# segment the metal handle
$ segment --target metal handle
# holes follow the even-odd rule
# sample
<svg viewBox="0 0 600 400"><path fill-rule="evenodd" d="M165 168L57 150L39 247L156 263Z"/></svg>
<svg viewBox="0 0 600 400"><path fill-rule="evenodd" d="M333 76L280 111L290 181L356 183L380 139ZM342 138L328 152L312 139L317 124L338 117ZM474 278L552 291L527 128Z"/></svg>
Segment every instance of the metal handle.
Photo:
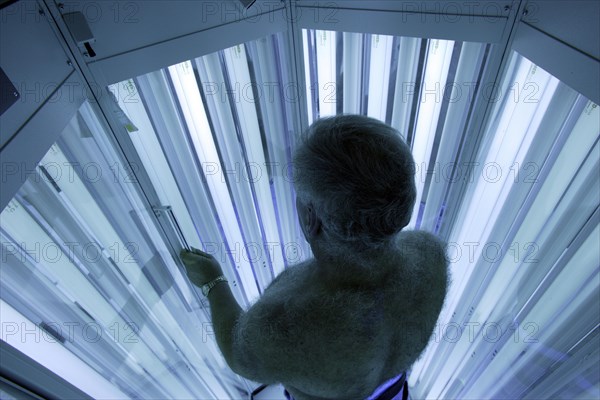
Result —
<svg viewBox="0 0 600 400"><path fill-rule="evenodd" d="M152 208L154 212L157 217L161 217L164 212L168 217L169 222L173 229L182 248L186 250L191 250L191 248L187 242L179 224L175 216L171 206L167 205L161 205L157 206L153 206Z"/></svg>

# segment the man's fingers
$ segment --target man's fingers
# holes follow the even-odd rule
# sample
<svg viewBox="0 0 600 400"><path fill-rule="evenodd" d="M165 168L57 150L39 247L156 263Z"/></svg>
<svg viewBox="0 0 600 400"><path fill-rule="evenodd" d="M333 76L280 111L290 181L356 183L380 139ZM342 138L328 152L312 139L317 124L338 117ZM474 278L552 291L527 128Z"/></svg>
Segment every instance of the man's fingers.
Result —
<svg viewBox="0 0 600 400"><path fill-rule="evenodd" d="M181 250L180 254L182 257L185 256L190 257L195 256L199 256L203 255L199 250L195 249L190 250L184 249L182 250Z"/></svg>
<svg viewBox="0 0 600 400"><path fill-rule="evenodd" d="M213 256L209 254L196 249L193 249L196 251L183 250L180 252L180 256L185 268L187 276L191 279L193 283L199 283L203 284L210 281L216 277L221 275L222 271L220 265Z"/></svg>
<svg viewBox="0 0 600 400"><path fill-rule="evenodd" d="M180 255L182 259L192 259L197 257L201 257L207 259L213 259L212 255L211 255L200 250L199 249L191 248L191 250L185 250L185 249L180 252Z"/></svg>
<svg viewBox="0 0 600 400"><path fill-rule="evenodd" d="M191 253L202 256L206 257L210 257L211 255L207 253L202 251L199 249L192 247L191 246L190 251Z"/></svg>

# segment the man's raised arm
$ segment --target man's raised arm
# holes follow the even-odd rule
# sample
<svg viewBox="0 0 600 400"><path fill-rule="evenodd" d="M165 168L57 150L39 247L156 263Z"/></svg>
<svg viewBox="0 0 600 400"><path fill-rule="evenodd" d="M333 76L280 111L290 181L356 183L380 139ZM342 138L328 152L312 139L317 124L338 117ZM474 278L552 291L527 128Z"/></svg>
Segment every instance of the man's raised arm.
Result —
<svg viewBox="0 0 600 400"><path fill-rule="evenodd" d="M207 296L210 305L211 315L217 343L227 363L234 372L249 379L265 383L272 383L277 381L275 377L276 371L271 370L270 363L263 361L273 355L273 346L277 346L277 354L285 354L285 349L280 349L281 343L269 343L269 336L268 332L274 328L273 322L277 320L277 312L265 302L259 300L248 312L244 312L237 302L227 282L221 280L211 288ZM191 282L200 288L206 284L214 281L222 275L222 270L218 262L209 254L194 249L193 251L183 251L181 255Z"/></svg>

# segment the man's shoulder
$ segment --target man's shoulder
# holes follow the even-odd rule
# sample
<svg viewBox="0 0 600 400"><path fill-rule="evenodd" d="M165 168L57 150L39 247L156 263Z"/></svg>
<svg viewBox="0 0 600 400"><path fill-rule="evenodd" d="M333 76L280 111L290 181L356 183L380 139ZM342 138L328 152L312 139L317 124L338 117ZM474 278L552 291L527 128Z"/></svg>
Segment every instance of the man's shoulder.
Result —
<svg viewBox="0 0 600 400"><path fill-rule="evenodd" d="M444 250L445 244L439 237L434 234L424 230L405 230L407 231L402 231L397 234L394 240L395 245L401 249L437 249Z"/></svg>
<svg viewBox="0 0 600 400"><path fill-rule="evenodd" d="M289 299L294 298L303 293L306 288L310 285L310 278L315 260L309 259L299 264L287 268L275 277L266 289L261 297L261 300L267 300L270 302L276 302L280 303L285 302Z"/></svg>
<svg viewBox="0 0 600 400"><path fill-rule="evenodd" d="M448 263L446 252L446 244L439 238L433 234L426 231L417 230L411 231L402 231L396 237L394 241L394 249L395 255L405 268L429 269L433 268L442 270L446 268Z"/></svg>

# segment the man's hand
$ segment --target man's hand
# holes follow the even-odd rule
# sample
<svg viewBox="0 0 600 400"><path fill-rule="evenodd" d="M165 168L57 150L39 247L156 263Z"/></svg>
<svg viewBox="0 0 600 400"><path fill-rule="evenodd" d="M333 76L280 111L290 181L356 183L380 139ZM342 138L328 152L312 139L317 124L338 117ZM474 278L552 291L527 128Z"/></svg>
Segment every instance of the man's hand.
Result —
<svg viewBox="0 0 600 400"><path fill-rule="evenodd" d="M222 270L216 259L212 255L193 248L191 251L183 250L180 254L186 269L187 274L191 282L195 285L199 287L213 280L222 274Z"/></svg>
<svg viewBox="0 0 600 400"><path fill-rule="evenodd" d="M210 306L212 319L217 342L225 359L230 366L234 365L233 352L233 335L234 327L242 312L242 310L232 294L230 287L226 283L215 287L208 298ZM184 250L180 254L190 281L195 285L199 287L209 282L222 275L222 270L216 259L210 254L192 248L191 251Z"/></svg>

